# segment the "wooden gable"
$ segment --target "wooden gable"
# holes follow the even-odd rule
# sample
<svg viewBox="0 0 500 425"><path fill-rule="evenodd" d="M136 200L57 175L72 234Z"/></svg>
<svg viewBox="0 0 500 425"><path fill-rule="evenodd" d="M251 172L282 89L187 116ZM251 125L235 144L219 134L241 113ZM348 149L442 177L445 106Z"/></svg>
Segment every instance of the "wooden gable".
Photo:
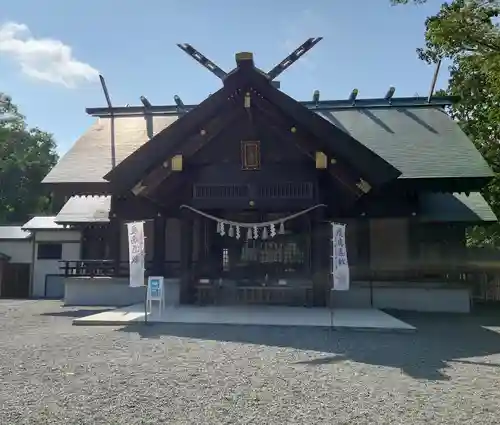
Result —
<svg viewBox="0 0 500 425"><path fill-rule="evenodd" d="M283 143L283 149L294 147L310 160L311 166L314 170L319 153L327 158L324 171L346 195L351 200L356 199L368 192L374 187L378 187L398 177L400 172L349 135L272 86L268 78L255 68L251 59L247 58L238 62L238 66L224 81L224 87L149 141L105 176L115 191L131 191L137 195L153 197L156 190L166 181L170 181L172 187L180 188L189 176L189 161L195 162L199 153L210 149L214 140L219 140L224 131L233 126L242 133L240 139L242 168L248 170L258 170L261 165L261 147L257 138L258 128L265 128Z"/></svg>

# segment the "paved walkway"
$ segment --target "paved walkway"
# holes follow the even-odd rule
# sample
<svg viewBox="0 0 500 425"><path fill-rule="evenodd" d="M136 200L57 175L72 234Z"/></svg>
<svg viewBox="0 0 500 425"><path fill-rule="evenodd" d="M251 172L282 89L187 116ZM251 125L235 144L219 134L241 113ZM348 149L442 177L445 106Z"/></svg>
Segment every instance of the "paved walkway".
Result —
<svg viewBox="0 0 500 425"><path fill-rule="evenodd" d="M376 309L336 309L332 311L324 308L312 308L269 306L179 306L175 307L167 306L160 315L159 308L155 306L152 313L148 313L148 321L152 323L224 324L247 325L296 326L329 327L333 324L334 329L345 329L391 331L415 331L416 328L388 314ZM74 319L73 324L78 325L121 325L140 322L144 322L144 304L139 304Z"/></svg>

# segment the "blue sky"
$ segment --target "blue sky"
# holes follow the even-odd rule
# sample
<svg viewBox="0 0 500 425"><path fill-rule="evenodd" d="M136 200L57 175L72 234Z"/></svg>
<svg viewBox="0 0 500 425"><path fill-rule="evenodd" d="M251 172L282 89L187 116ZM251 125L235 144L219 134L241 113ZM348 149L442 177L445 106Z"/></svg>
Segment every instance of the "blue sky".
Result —
<svg viewBox="0 0 500 425"><path fill-rule="evenodd" d="M399 96L427 95L434 69L417 58L415 49L423 44L424 19L438 10L442 0L431 0L424 6L391 7L388 0L319 0L306 2L294 0L257 0L249 1L211 0L149 0L141 2L134 0L18 0L2 4L0 27L0 91L10 94L27 117L29 125L54 133L61 153L65 152L93 120L85 114L85 107L104 106L105 102L97 77L98 73L104 74L114 105L139 104L139 96L144 95L154 104L173 104L173 95L178 94L185 103L198 103L221 86L219 80L176 47L176 43L190 43L227 71L233 68L235 51L252 51L258 67L268 71L307 38L321 36L325 39L279 78L283 90L297 99L310 99L314 90L319 88L322 98L346 98L354 87L359 88L359 97L382 97L392 84ZM437 88L446 85L447 71L442 71Z"/></svg>

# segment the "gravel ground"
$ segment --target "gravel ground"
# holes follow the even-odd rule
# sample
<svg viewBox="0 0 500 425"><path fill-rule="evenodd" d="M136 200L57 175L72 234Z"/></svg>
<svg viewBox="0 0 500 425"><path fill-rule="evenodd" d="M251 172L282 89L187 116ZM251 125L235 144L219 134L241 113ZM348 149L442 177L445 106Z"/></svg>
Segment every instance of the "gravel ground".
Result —
<svg viewBox="0 0 500 425"><path fill-rule="evenodd" d="M411 334L356 332L331 332L325 329L264 327L161 325L123 327L78 327L70 325L73 317L89 314L88 310L62 308L57 301L0 301L0 425L31 424L260 424L499 424L500 417L500 313L469 316L439 315L406 315L401 317L419 327L419 332Z"/></svg>

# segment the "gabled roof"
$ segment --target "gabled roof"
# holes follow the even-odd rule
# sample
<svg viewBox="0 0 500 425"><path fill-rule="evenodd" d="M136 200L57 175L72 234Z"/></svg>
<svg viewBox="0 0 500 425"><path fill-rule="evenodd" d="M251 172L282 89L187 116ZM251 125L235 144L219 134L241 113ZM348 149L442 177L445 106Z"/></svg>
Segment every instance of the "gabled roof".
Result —
<svg viewBox="0 0 500 425"><path fill-rule="evenodd" d="M238 63L238 69L224 80L224 87L201 103L198 107L183 116L142 146L107 174L104 178L111 182L118 190L130 189L155 168L161 166L167 158L175 154L192 154L203 144L209 143L209 139L196 141L198 132L215 119L220 122L224 117L229 121L231 116L237 114L240 108L243 114L243 94L247 92L254 93L254 100L251 107L259 110L268 105L278 110L291 124L290 128L282 129L287 133L294 126L311 134L326 152L333 155L340 163L359 174L372 186L379 186L398 177L401 173L394 167L341 129L333 125L271 85L269 80L258 72L250 60L243 63ZM188 139L194 141L189 144Z"/></svg>
<svg viewBox="0 0 500 425"><path fill-rule="evenodd" d="M217 112L228 107L228 93L225 86L210 96L190 112L181 116L167 127L151 138L146 145L144 144L104 176L106 180L111 181L116 185L130 188L139 181L142 176L156 165L160 165L166 158L167 153L175 148L185 140L187 136L200 131L208 120L217 116ZM164 138L167 133L168 130L168 139Z"/></svg>
<svg viewBox="0 0 500 425"><path fill-rule="evenodd" d="M403 179L432 177L436 178L491 177L493 173L486 162L455 121L448 117L440 106L402 106L396 107L386 106L323 110L317 113L351 135L401 171ZM107 183L104 177L111 169L111 118L98 118L82 137L74 144L45 178L43 183ZM148 141L144 116L121 116L115 118L115 133L116 159L117 165ZM161 116L152 116L155 135L178 119L177 115Z"/></svg>

